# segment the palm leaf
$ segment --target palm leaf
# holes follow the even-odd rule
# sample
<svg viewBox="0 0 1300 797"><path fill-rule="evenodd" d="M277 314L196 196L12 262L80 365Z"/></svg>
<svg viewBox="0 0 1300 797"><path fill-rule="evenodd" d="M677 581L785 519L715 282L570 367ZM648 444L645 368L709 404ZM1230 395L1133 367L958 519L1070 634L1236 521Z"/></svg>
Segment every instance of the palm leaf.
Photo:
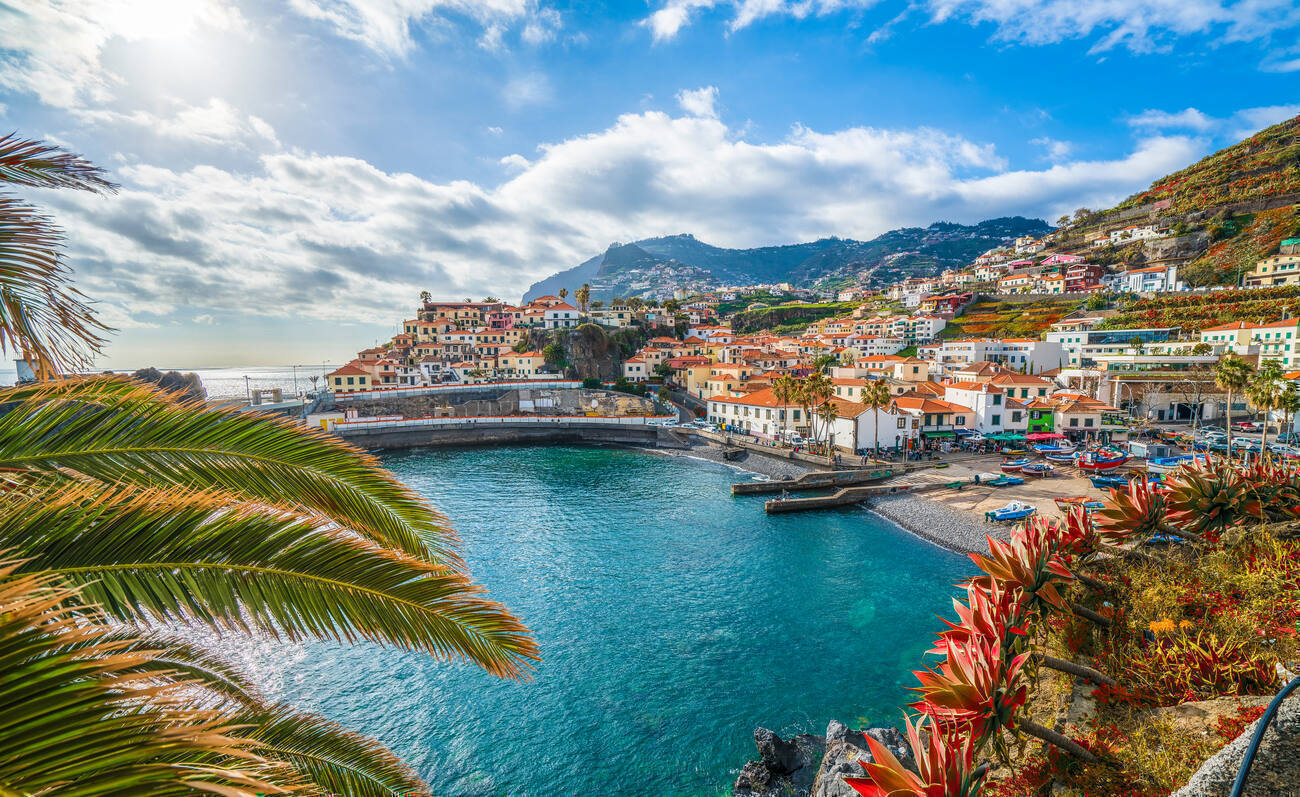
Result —
<svg viewBox="0 0 1300 797"><path fill-rule="evenodd" d="M289 766L301 777L317 785L320 794L353 797L416 797L430 794L429 788L404 763L378 742L347 730L338 724L319 716L301 712L286 706L275 706L251 710L233 716L234 723L252 726L248 734L257 744L257 750L266 757Z"/></svg>
<svg viewBox="0 0 1300 797"><path fill-rule="evenodd" d="M465 658L496 675L519 678L538 651L526 628L460 572L382 547L342 530L260 506L228 506L224 494L173 489L105 489L92 483L13 497L10 511L0 516L0 549L11 548L30 560L23 569L50 571L79 586L86 600L99 604L108 615L127 621L202 622L217 630L257 630L291 639L367 640L430 653L441 658Z"/></svg>
<svg viewBox="0 0 1300 797"><path fill-rule="evenodd" d="M129 651L123 638L111 639L102 627L84 622L86 616L67 607L74 594L46 573L20 574L15 562L0 563L0 794L58 794L62 797L127 797L134 795L188 795L200 790L252 797L256 794L283 791L253 775L264 763L246 750L250 743L230 736L215 712L185 709L170 692L175 688L157 684L154 677L141 669L151 657L146 651Z"/></svg>
<svg viewBox="0 0 1300 797"><path fill-rule="evenodd" d="M146 650L149 654L148 660L130 669L131 672L148 672L167 679L183 681L200 687L223 702L242 707L262 705L265 700L244 674L221 656L186 639L154 630L111 628L103 635L103 641L122 644L120 650L126 654ZM198 703L211 703L200 696Z"/></svg>
<svg viewBox="0 0 1300 797"><path fill-rule="evenodd" d="M408 555L460 568L459 541L445 518L380 467L376 459L331 436L282 419L186 402L151 387L124 379L100 377L82 380L64 380L48 386L22 387L0 392L0 469L28 470L51 474L74 473L110 484L127 483L145 486L220 487L247 501L293 505L314 512L381 545L395 547Z"/></svg>
<svg viewBox="0 0 1300 797"><path fill-rule="evenodd" d="M118 187L106 179L104 171L78 156L42 142L19 138L13 133L0 138L0 182L40 188L67 188L101 192L113 192Z"/></svg>
<svg viewBox="0 0 1300 797"><path fill-rule="evenodd" d="M84 297L69 285L70 272L59 254L65 242L62 231L34 209L14 198L0 195L0 351L17 353L32 362L44 377L65 370L78 370L88 367L104 342L101 333L108 329L96 320Z"/></svg>

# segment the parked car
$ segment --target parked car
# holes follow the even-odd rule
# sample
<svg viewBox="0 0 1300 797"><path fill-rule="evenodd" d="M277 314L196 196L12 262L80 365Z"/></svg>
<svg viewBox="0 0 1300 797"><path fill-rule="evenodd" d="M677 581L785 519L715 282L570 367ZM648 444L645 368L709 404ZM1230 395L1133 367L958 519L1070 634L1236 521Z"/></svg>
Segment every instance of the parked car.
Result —
<svg viewBox="0 0 1300 797"><path fill-rule="evenodd" d="M1250 432L1260 431L1262 427L1254 422L1246 421L1241 422L1234 422L1231 427L1233 431Z"/></svg>
<svg viewBox="0 0 1300 797"><path fill-rule="evenodd" d="M1234 438L1231 445L1234 450L1244 450L1258 453L1262 449L1259 441L1240 438Z"/></svg>
<svg viewBox="0 0 1300 797"><path fill-rule="evenodd" d="M1204 425L1199 428L1199 432L1202 434L1226 434L1226 429L1223 427L1215 425Z"/></svg>
<svg viewBox="0 0 1300 797"><path fill-rule="evenodd" d="M1300 442L1300 433L1294 432L1281 432L1276 439L1279 442L1294 445Z"/></svg>

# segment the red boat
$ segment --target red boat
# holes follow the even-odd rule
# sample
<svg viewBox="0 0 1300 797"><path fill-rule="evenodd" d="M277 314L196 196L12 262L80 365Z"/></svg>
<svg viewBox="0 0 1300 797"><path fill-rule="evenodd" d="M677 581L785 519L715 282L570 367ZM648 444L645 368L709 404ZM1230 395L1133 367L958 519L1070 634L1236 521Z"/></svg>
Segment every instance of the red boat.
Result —
<svg viewBox="0 0 1300 797"><path fill-rule="evenodd" d="M1083 454L1076 460L1076 466L1082 470L1103 471L1114 469L1125 463L1128 458L1128 454L1114 449L1102 449L1095 451L1090 451Z"/></svg>

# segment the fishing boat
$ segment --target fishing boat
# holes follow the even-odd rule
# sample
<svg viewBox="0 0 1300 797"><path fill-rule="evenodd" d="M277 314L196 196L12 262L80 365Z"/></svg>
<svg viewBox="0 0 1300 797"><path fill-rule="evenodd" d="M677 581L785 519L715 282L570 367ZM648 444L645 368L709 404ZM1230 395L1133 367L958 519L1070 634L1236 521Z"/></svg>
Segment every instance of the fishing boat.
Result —
<svg viewBox="0 0 1300 797"><path fill-rule="evenodd" d="M1017 501L1013 501L1001 508L985 512L986 521L993 522L1001 522L1024 519L1037 513L1036 507Z"/></svg>
<svg viewBox="0 0 1300 797"><path fill-rule="evenodd" d="M1002 448L1002 453L1008 455L1021 455L1029 453L1025 449L1014 447L1008 447L1003 449Z"/></svg>
<svg viewBox="0 0 1300 797"><path fill-rule="evenodd" d="M1067 440L1063 440L1057 442L1036 444L1032 446L1032 450L1036 452L1045 454L1054 453L1072 453L1075 449L1075 445Z"/></svg>
<svg viewBox="0 0 1300 797"><path fill-rule="evenodd" d="M1003 475L991 480L984 482L992 486L1001 487L1025 484L1025 479L1012 476Z"/></svg>
<svg viewBox="0 0 1300 797"><path fill-rule="evenodd" d="M1023 466L1020 471L1022 475L1039 478L1050 476L1055 470L1054 466L1044 463L1036 463Z"/></svg>
<svg viewBox="0 0 1300 797"><path fill-rule="evenodd" d="M1000 468L1003 473L1012 474L1021 472L1022 468L1030 464L1030 458L1025 458L1006 460L1001 464Z"/></svg>
<svg viewBox="0 0 1300 797"><path fill-rule="evenodd" d="M1088 476L1094 487L1101 489L1110 488L1125 488L1128 484L1128 477L1124 475L1094 475Z"/></svg>
<svg viewBox="0 0 1300 797"><path fill-rule="evenodd" d="M1080 456L1076 462L1077 467L1085 470L1102 471L1114 469L1125 463L1128 458L1128 454L1113 448L1105 448L1086 452Z"/></svg>
<svg viewBox="0 0 1300 797"><path fill-rule="evenodd" d="M1073 452L1062 452L1058 453L1046 453L1044 456L1047 461L1059 464L1073 464L1078 455Z"/></svg>
<svg viewBox="0 0 1300 797"><path fill-rule="evenodd" d="M1081 507L1088 513L1104 508L1104 504L1100 501L1086 496L1073 496L1071 497L1059 497L1055 499L1057 505L1064 513L1075 507Z"/></svg>
<svg viewBox="0 0 1300 797"><path fill-rule="evenodd" d="M1176 456L1160 458L1155 458L1147 460L1147 468L1149 472L1158 473L1168 473L1173 471L1184 465L1189 465L1194 463L1196 458L1195 455L1189 454Z"/></svg>

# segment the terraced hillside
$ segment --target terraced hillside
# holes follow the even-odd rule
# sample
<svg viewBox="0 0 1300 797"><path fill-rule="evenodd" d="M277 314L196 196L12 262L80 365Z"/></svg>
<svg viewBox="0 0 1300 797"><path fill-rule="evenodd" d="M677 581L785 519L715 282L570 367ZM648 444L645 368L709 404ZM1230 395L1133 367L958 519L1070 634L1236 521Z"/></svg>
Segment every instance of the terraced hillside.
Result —
<svg viewBox="0 0 1300 797"><path fill-rule="evenodd" d="M1122 305L1119 313L1106 319L1100 326L1105 329L1120 329L1154 327L1177 327L1187 331L1197 331L1219 324L1237 321L1265 322L1300 314L1300 286L1280 286L1278 287L1203 293L1167 294L1141 298Z"/></svg>
<svg viewBox="0 0 1300 797"><path fill-rule="evenodd" d="M1035 297L1034 301L1021 301L999 300L981 301L968 306L963 314L950 321L939 336L946 339L970 337L1038 337L1055 323L1080 307L1081 302L1077 299L1054 299L1047 297Z"/></svg>

